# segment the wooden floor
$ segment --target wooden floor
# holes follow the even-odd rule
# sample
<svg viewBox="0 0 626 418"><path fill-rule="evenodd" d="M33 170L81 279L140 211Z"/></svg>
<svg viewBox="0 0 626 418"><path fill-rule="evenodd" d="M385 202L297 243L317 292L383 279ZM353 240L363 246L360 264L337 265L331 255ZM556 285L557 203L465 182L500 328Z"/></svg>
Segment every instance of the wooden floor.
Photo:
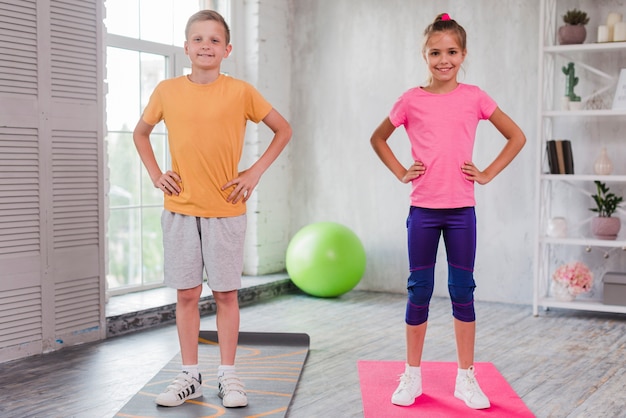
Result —
<svg viewBox="0 0 626 418"><path fill-rule="evenodd" d="M626 417L626 315L554 310L533 318L530 306L478 302L477 307L478 322L476 360L493 362L530 409L539 417ZM289 418L344 417L362 417L362 405L356 365L357 360L403 360L405 351L403 323L405 296L400 295L354 291L336 299L319 299L299 294L280 296L271 300L242 308L242 331L286 332L305 332L311 336L311 350L289 413ZM175 326L168 325L52 353L0 364L0 416L5 418L48 417L111 417L178 352ZM427 361L455 361L456 357L448 299L435 298L432 305L424 357ZM202 329L215 329L214 315L202 318Z"/></svg>

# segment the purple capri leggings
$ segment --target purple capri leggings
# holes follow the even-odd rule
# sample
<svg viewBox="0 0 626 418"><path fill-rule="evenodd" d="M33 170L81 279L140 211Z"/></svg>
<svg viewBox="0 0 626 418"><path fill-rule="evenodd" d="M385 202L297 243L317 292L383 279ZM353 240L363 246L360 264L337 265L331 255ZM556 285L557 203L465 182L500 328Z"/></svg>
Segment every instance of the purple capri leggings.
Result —
<svg viewBox="0 0 626 418"><path fill-rule="evenodd" d="M476 247L476 219L474 207L447 209L428 209L411 206L407 222L408 248L410 271L407 287L408 297L405 322L410 325L419 325L427 321L430 300L433 294L435 266L440 237L442 232L446 249L448 265L448 287L452 305L453 317L464 322L471 322L475 320L474 301L473 297L475 286L473 275Z"/></svg>

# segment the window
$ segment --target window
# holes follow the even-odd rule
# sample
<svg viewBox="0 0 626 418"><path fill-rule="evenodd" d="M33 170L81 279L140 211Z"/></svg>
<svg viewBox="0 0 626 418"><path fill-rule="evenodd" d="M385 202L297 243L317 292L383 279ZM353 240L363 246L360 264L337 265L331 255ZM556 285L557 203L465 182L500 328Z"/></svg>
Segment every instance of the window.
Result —
<svg viewBox="0 0 626 418"><path fill-rule="evenodd" d="M154 188L136 152L132 138L132 132L154 88L160 80L189 73L188 60L183 50L184 30L188 17L200 9L211 8L218 11L231 22L231 1L224 0L106 0L106 83L108 88L106 99L106 139L108 171L107 240L107 282L110 293L116 294L144 289L161 285L163 260L160 220L163 202L162 192ZM154 128L151 138L156 157L162 169L169 167L166 128L161 122ZM224 71L231 72L234 67L234 55L224 62Z"/></svg>

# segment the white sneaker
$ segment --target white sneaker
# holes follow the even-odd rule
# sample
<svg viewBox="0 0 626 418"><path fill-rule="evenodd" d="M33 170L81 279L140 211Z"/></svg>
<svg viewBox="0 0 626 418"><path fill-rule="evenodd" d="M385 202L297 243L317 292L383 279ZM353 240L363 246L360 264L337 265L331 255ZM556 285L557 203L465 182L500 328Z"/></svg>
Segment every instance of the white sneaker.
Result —
<svg viewBox="0 0 626 418"><path fill-rule="evenodd" d="M181 372L167 388L160 394L156 398L157 405L170 407L180 405L188 399L194 399L202 396L202 390L201 385L202 383L201 376L197 379L186 372Z"/></svg>
<svg viewBox="0 0 626 418"><path fill-rule="evenodd" d="M219 392L218 395L222 400L223 407L244 407L248 405L247 396L243 384L235 373L229 372L231 373L226 373L218 377L218 388Z"/></svg>
<svg viewBox="0 0 626 418"><path fill-rule="evenodd" d="M422 389L421 372L415 373L416 372L411 373L409 367L410 367L407 363L404 375L400 375L400 381L399 385L391 397L391 402L396 405L405 406L409 406L413 404L416 398L422 394Z"/></svg>
<svg viewBox="0 0 626 418"><path fill-rule="evenodd" d="M490 402L481 389L475 377L474 366L470 366L465 375L457 376L454 396L459 399L463 400L467 406L473 409L485 409L490 407Z"/></svg>

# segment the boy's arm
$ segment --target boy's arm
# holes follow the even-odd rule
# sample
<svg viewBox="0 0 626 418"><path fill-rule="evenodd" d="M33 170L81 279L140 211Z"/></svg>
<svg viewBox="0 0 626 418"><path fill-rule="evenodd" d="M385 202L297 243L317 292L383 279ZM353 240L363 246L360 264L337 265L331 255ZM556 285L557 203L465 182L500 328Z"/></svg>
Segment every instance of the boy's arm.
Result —
<svg viewBox="0 0 626 418"><path fill-rule="evenodd" d="M235 186L234 190L230 194L226 200L235 204L241 200L246 201L249 199L252 192L258 183L261 176L277 158L290 140L292 135L292 130L290 125L278 111L273 108L262 121L274 132L274 136L270 144L263 154L253 165L243 172L239 173L238 177L230 181L223 186L222 190Z"/></svg>
<svg viewBox="0 0 626 418"><path fill-rule="evenodd" d="M163 174L155 157L153 149L150 140L150 135L154 126L147 123L140 119L133 132L133 138L136 148L143 163L146 168L151 179L155 187L160 189L165 193L169 195L179 195L180 189L178 184L181 180L177 173L169 171Z"/></svg>

